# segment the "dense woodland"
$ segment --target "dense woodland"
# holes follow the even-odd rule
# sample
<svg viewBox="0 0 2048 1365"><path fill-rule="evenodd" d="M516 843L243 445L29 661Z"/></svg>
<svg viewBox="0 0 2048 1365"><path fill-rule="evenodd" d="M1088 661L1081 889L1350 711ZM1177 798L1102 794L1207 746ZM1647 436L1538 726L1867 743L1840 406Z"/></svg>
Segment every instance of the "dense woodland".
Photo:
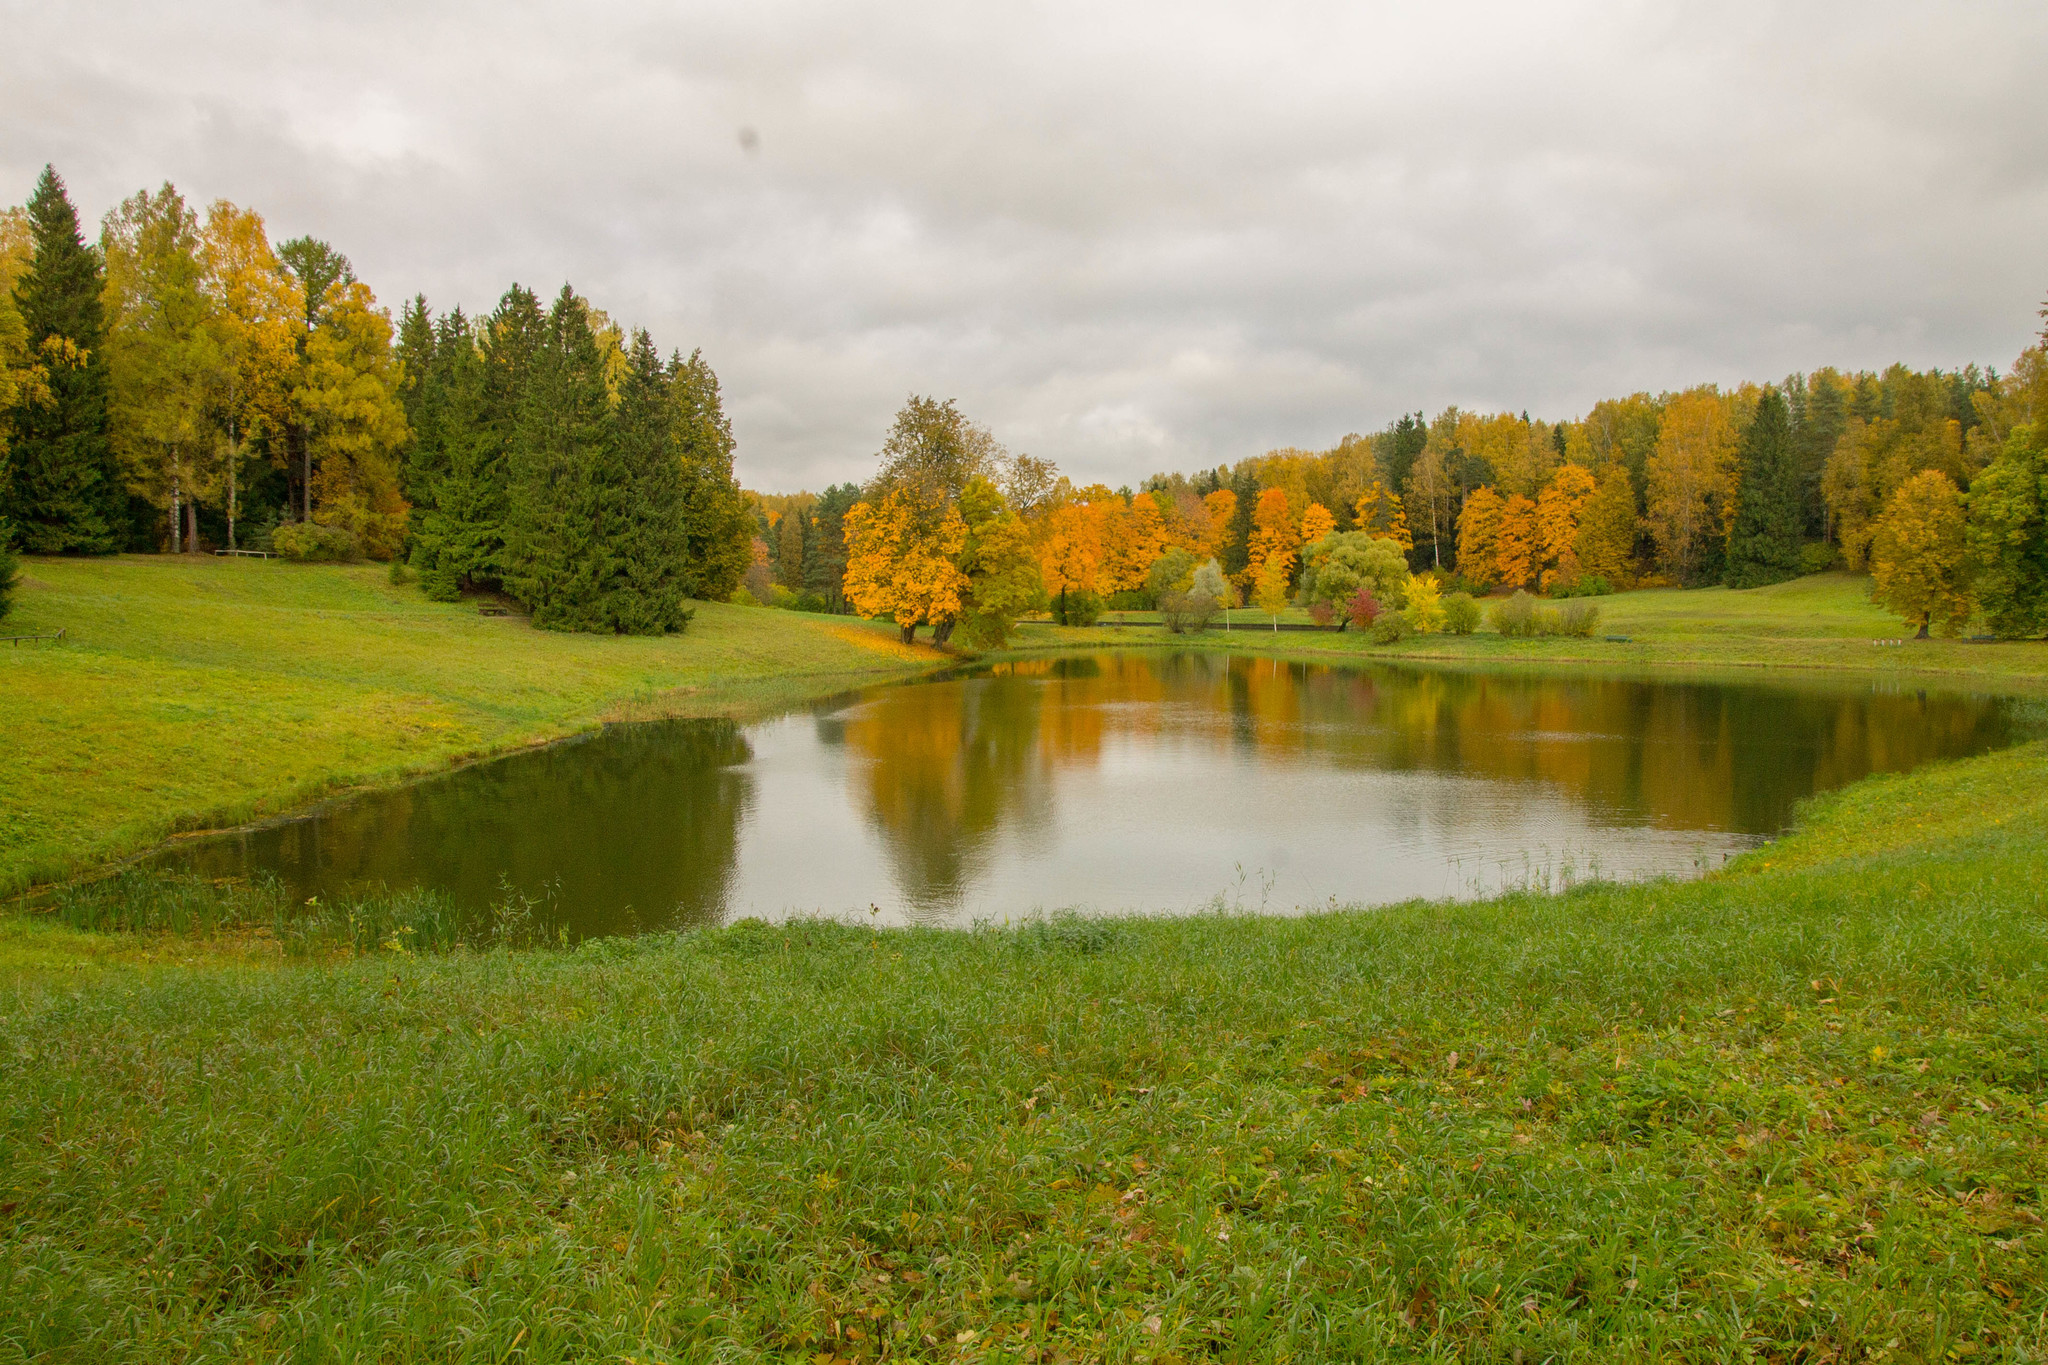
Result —
<svg viewBox="0 0 2048 1365"><path fill-rule="evenodd" d="M15 553L258 550L300 559L392 559L400 576L416 569L430 596L497 590L529 607L537 624L573 629L663 633L686 623L688 599L730 596L746 566L750 524L732 472L732 440L713 373L699 354L662 356L645 332L628 333L566 286L549 305L516 284L481 321L410 302L396 326L342 253L311 237L271 245L260 215L221 200L200 214L171 187L137 193L105 217L97 244L87 242L61 180L47 167L27 205L0 214L0 558L0 606Z"/></svg>
<svg viewBox="0 0 2048 1365"><path fill-rule="evenodd" d="M1060 620L1088 620L1103 607L1168 608L1169 625L1192 594L1217 607L1302 605L1339 628L1396 608L1415 629L1433 629L1438 599L1520 590L1565 597L1653 585L1755 587L1830 568L1871 573L1875 595L1922 632L1978 627L2011 638L2048 634L2048 362L2037 344L2005 374L1989 369L1796 374L1780 383L1605 399L1581 419L1548 423L1523 414L1417 413L1324 451L1282 450L1195 474L1156 474L1139 488L1075 487L1046 462L1009 454L950 405L914 398L899 416L873 482L814 495L751 496L757 528L748 586L763 603L893 616L908 637L927 622L941 641L961 622L978 638L1002 638L1013 602L1047 604Z"/></svg>
<svg viewBox="0 0 2048 1365"><path fill-rule="evenodd" d="M500 591L555 628L659 633L683 627L693 598L865 613L979 646L1002 642L1019 616L1049 607L1061 622L1090 621L1104 607L1159 607L1175 628L1245 602L1274 613L1294 602L1331 624L1430 630L1472 619L1461 600L1514 589L1568 597L1650 585L1754 587L1831 567L1870 572L1875 595L1922 631L1978 628L2014 638L2048 634L2048 362L2037 344L2005 374L1989 369L1794 374L1780 383L1605 399L1580 419L1551 422L1511 413L1419 412L1323 451L1281 450L1202 472L1154 474L1139 488L1076 487L1049 462L1008 451L949 402L913 397L899 413L869 482L784 497L741 493L716 378L699 353L666 355L566 287L550 302L515 284L484 319L408 302L395 325L341 252L311 237L270 245L260 215L221 201L199 214L170 185L123 201L89 245L56 173L47 167L26 207L0 214L0 610L13 577L12 554L258 548L297 558L388 558L436 598Z"/></svg>

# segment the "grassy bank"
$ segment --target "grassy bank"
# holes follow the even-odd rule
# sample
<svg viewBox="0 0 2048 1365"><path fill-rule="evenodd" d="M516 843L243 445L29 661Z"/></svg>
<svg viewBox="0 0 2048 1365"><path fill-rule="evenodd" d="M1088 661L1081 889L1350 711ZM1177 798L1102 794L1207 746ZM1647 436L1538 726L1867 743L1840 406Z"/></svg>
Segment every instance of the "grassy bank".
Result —
<svg viewBox="0 0 2048 1365"><path fill-rule="evenodd" d="M521 617L482 617L474 604L437 604L387 582L382 567L315 567L256 561L126 557L104 560L29 559L8 633L66 632L63 640L0 649L0 892L146 846L174 831L238 822L353 785L380 783L589 728L608 718L684 714L743 714L931 667L942 655L899 647L887 633L847 621L705 604L686 634L662 639L573 636L533 630Z"/></svg>
<svg viewBox="0 0 2048 1365"><path fill-rule="evenodd" d="M1602 615L1593 639L1506 639L1486 627L1472 636L1432 635L1380 647L1356 632L1272 633L1266 615L1238 610L1226 635L1219 624L1197 639L1235 649L1305 657L1318 654L1488 665L1596 665L1630 670L1796 668L1968 683L1975 687L2032 692L2048 689L2048 646L2039 641L1974 644L1958 640L1913 641L1899 620L1869 601L1869 579L1835 572L1759 589L1648 590L1593 599ZM1019 633L1019 648L1063 648L1083 644L1187 643L1189 637L1168 636L1149 613L1129 613L1132 626L1065 629L1034 622ZM1280 620L1307 622L1306 613L1289 611Z"/></svg>
<svg viewBox="0 0 2048 1365"><path fill-rule="evenodd" d="M1077 922L977 933L760 925L544 953L380 954L318 967L274 966L232 933L218 962L179 966L172 943L12 924L0 953L0 1360L1517 1360L2022 1361L2048 1353L2048 918L2048 747L2035 746L1845 789L1810 808L1803 831L1706 880L1292 919Z"/></svg>

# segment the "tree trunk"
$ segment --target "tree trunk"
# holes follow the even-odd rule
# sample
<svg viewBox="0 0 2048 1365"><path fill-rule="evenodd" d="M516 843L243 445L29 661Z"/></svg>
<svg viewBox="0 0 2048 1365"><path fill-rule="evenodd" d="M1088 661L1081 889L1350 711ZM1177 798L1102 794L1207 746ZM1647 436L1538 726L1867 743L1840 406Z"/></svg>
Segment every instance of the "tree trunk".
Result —
<svg viewBox="0 0 2048 1365"><path fill-rule="evenodd" d="M1929 626L1929 619L1924 618L1920 624L1914 638L1918 640L1930 639Z"/></svg>
<svg viewBox="0 0 2048 1365"><path fill-rule="evenodd" d="M915 640L916 623L900 627L900 641L906 645L913 644Z"/></svg>
<svg viewBox="0 0 2048 1365"><path fill-rule="evenodd" d="M188 500L185 505L186 525L186 553L199 554L200 547L196 523L196 502Z"/></svg>
<svg viewBox="0 0 2048 1365"><path fill-rule="evenodd" d="M952 619L933 626L933 644L940 646L947 645L956 623Z"/></svg>
<svg viewBox="0 0 2048 1365"><path fill-rule="evenodd" d="M231 421L230 426L230 444L228 464L228 501L227 508L228 548L231 553L236 549L237 471L239 448L237 428Z"/></svg>
<svg viewBox="0 0 2048 1365"><path fill-rule="evenodd" d="M179 484L174 476L169 514L170 552L174 555L182 553L181 534L181 501Z"/></svg>

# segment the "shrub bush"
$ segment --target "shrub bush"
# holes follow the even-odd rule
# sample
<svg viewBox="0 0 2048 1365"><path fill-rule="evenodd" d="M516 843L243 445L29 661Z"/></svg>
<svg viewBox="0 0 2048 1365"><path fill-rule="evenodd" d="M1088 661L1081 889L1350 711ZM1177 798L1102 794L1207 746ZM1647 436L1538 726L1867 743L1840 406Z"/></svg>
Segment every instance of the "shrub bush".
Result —
<svg viewBox="0 0 2048 1365"><path fill-rule="evenodd" d="M1095 593L1083 591L1070 591L1054 595L1050 604L1055 621L1062 626L1085 626L1094 624L1100 617L1102 610L1102 599Z"/></svg>
<svg viewBox="0 0 2048 1365"><path fill-rule="evenodd" d="M1143 590L1126 590L1113 593L1109 596L1106 605L1108 609L1122 611L1140 611L1153 609L1156 604L1156 598Z"/></svg>
<svg viewBox="0 0 2048 1365"><path fill-rule="evenodd" d="M1443 599L1444 627L1447 632L1454 635L1469 635L1475 632L1481 622L1481 609L1471 594L1463 591L1452 593Z"/></svg>
<svg viewBox="0 0 2048 1365"><path fill-rule="evenodd" d="M1380 605L1369 587L1360 587L1345 604L1347 618L1350 624L1362 630L1370 629L1381 613Z"/></svg>
<svg viewBox="0 0 2048 1365"><path fill-rule="evenodd" d="M1494 605L1490 614L1493 627L1502 636L1510 638L1528 638L1536 633L1537 616L1535 599L1525 591L1518 590L1511 597Z"/></svg>
<svg viewBox="0 0 2048 1365"><path fill-rule="evenodd" d="M1312 622L1320 628L1330 628L1336 619L1335 610L1328 601L1319 600L1310 604L1308 609Z"/></svg>
<svg viewBox="0 0 2048 1365"><path fill-rule="evenodd" d="M13 593L18 582L18 556L12 545L12 528L4 519L0 519L0 619L4 619L11 609Z"/></svg>
<svg viewBox="0 0 2048 1365"><path fill-rule="evenodd" d="M1802 545L1800 552L1800 574L1815 574L1828 571L1836 567L1839 558L1837 547L1824 541Z"/></svg>
<svg viewBox="0 0 2048 1365"><path fill-rule="evenodd" d="M1587 638L1593 634L1600 617L1600 609L1590 601L1576 600L1568 603L1556 612L1557 619L1557 633L1566 637Z"/></svg>
<svg viewBox="0 0 2048 1365"><path fill-rule="evenodd" d="M1170 633L1201 633L1207 629L1217 609L1216 599L1208 593L1200 591L1180 591L1170 589L1160 594L1159 606L1162 622Z"/></svg>
<svg viewBox="0 0 2048 1365"><path fill-rule="evenodd" d="M418 576L402 558L395 558L391 561L388 576L389 582L395 586L402 586L412 583Z"/></svg>
<svg viewBox="0 0 2048 1365"><path fill-rule="evenodd" d="M1572 583L1553 586L1549 591L1549 596L1554 599L1567 599L1611 595L1615 590L1609 580L1599 575L1583 576Z"/></svg>
<svg viewBox="0 0 2048 1365"><path fill-rule="evenodd" d="M278 555L293 562L356 562L361 556L360 547L355 536L347 530L309 522L279 525L271 534L271 546Z"/></svg>
<svg viewBox="0 0 2048 1365"><path fill-rule="evenodd" d="M1408 622L1400 612L1386 611L1380 613L1373 621L1370 627L1370 636L1375 644L1394 644L1405 637L1409 629Z"/></svg>

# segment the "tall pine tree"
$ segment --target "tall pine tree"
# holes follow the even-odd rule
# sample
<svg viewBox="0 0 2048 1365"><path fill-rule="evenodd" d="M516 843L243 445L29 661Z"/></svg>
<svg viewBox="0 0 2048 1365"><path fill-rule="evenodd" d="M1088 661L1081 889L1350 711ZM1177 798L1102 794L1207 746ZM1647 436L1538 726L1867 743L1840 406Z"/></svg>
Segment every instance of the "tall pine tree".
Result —
<svg viewBox="0 0 2048 1365"><path fill-rule="evenodd" d="M696 599L723 602L732 596L751 560L752 519L733 473L734 442L729 422L723 413L717 378L699 352L671 362L671 417L677 450L684 472L683 516L690 578L688 594Z"/></svg>
<svg viewBox="0 0 2048 1365"><path fill-rule="evenodd" d="M624 479L624 498L607 531L614 576L604 587L603 619L614 631L636 634L660 634L683 629L692 614L684 605L690 580L687 535L683 514L684 470L673 441L669 403L670 372L646 332L637 330L631 337L614 416L618 431L617 448Z"/></svg>
<svg viewBox="0 0 2048 1365"><path fill-rule="evenodd" d="M844 579L847 565L844 520L847 511L862 498L860 485L849 483L825 488L813 510L815 525L805 560L805 590L823 599L828 609L835 612L846 610Z"/></svg>
<svg viewBox="0 0 2048 1365"><path fill-rule="evenodd" d="M9 456L11 489L0 517L12 521L22 547L33 552L111 553L123 547L126 498L109 433L102 265L97 252L87 246L61 179L46 165L27 207L33 245L32 262L16 284L15 304L24 327L26 352L42 371L43 384L21 391L7 416L12 429Z"/></svg>
<svg viewBox="0 0 2048 1365"><path fill-rule="evenodd" d="M531 609L535 625L568 630L610 629L602 599L616 571L610 539L628 494L605 384L604 361L586 303L566 286L548 312L512 437L509 454L511 484L506 536L505 588Z"/></svg>
<svg viewBox="0 0 2048 1365"><path fill-rule="evenodd" d="M1724 583L1731 588L1750 588L1788 580L1799 572L1801 520L1788 405L1777 388L1766 388L1737 449L1736 511L1727 541Z"/></svg>

